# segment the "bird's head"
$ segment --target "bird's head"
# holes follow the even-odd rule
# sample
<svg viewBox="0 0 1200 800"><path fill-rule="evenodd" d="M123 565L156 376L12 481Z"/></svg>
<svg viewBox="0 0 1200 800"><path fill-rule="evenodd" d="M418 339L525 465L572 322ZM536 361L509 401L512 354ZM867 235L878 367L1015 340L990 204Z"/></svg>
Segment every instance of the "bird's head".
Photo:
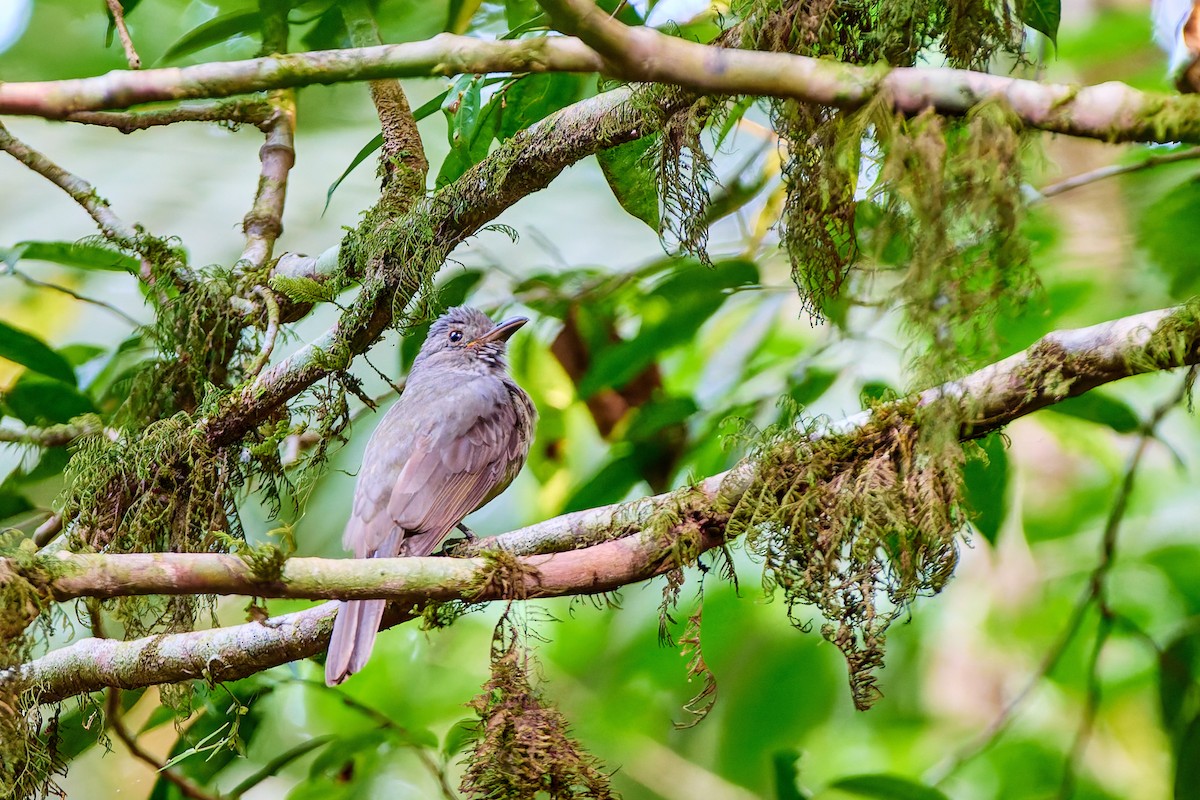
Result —
<svg viewBox="0 0 1200 800"><path fill-rule="evenodd" d="M444 368L468 370L491 369L503 369L505 364L504 356L508 339L529 320L523 317L513 317L496 324L484 313L476 309L464 306L451 308L432 325L413 366L424 369L436 364Z"/></svg>

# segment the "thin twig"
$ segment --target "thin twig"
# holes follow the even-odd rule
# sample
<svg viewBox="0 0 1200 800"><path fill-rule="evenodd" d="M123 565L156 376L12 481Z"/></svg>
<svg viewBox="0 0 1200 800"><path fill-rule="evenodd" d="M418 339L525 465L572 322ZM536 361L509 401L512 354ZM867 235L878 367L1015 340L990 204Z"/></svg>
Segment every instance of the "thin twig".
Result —
<svg viewBox="0 0 1200 800"><path fill-rule="evenodd" d="M1074 790L1076 766L1086 750L1099 709L1101 694L1099 659L1116 622L1116 613L1109 607L1107 579L1115 562L1119 531L1131 497L1138 469L1158 426L1169 411L1179 405L1190 390L1196 371L1195 366L1188 372L1174 396L1157 406L1149 419L1142 426L1137 445L1130 457L1103 532L1100 559L1091 576L1086 604L1095 604L1100 614L1100 622L1088 665L1086 699L1084 711L1069 754L1064 765L1063 775L1058 797L1064 800L1071 796Z"/></svg>
<svg viewBox="0 0 1200 800"><path fill-rule="evenodd" d="M1100 559L1092 572L1085 590L1073 608L1067 624L1030 679L986 729L967 745L946 758L927 773L924 780L938 786L965 764L991 747L1007 729L1029 696L1055 668L1080 629L1093 603L1100 604L1102 621L1113 616L1106 612L1105 580L1113 564L1120 525L1126 511L1137 469L1156 428L1168 411L1178 405L1188 391L1191 370L1178 393L1158 407L1142 427L1138 442L1125 470L1104 529ZM1094 654L1097 659L1103 640L1097 642ZM1086 729L1091 729L1085 715Z"/></svg>
<svg viewBox="0 0 1200 800"><path fill-rule="evenodd" d="M65 294L76 300L100 307L121 318L135 328L142 326L140 322L125 312L110 303L83 295L68 287L34 278L12 266L0 270L8 273L30 286L51 290Z"/></svg>
<svg viewBox="0 0 1200 800"><path fill-rule="evenodd" d="M279 305L272 290L258 285L255 289L255 294L262 298L267 314L267 323L262 347L254 362L247 371L247 377L257 376L269 361L275 346L280 326L280 312Z"/></svg>
<svg viewBox="0 0 1200 800"><path fill-rule="evenodd" d="M235 125L248 124L263 128L273 112L271 106L264 101L239 99L231 101L215 101L187 104L161 109L136 112L83 111L64 117L65 121L114 128L126 134L159 126L164 126L182 122L223 122Z"/></svg>
<svg viewBox="0 0 1200 800"><path fill-rule="evenodd" d="M112 211L107 200L101 197L90 183L57 165L45 156L17 139L0 122L0 150L7 152L30 169L46 178L64 191L82 207L96 222L104 236L122 248L142 255L141 277L149 286L154 284L152 264L155 260L164 258L164 253L170 253L170 248L163 248L161 240L157 240L149 247L145 246L148 236L142 230L128 225ZM177 278L183 277L178 268L182 266L175 256L167 255L173 259Z"/></svg>
<svg viewBox="0 0 1200 800"><path fill-rule="evenodd" d="M1041 197L1049 198L1098 181L1117 176L1172 163L1200 158L1200 146L1152 156L1133 164L1111 165L1088 171L1049 185L1040 190Z"/></svg>
<svg viewBox="0 0 1200 800"><path fill-rule="evenodd" d="M92 217L106 237L123 247L136 251L140 233L120 219L110 208L108 201L100 197L95 189L89 182L58 166L42 154L26 145L15 137L0 122L0 150L7 152L31 170L41 175L64 191L81 206Z"/></svg>
<svg viewBox="0 0 1200 800"><path fill-rule="evenodd" d="M43 547L62 531L64 522L61 514L53 513L35 529L33 538L34 542L39 548Z"/></svg>
<svg viewBox="0 0 1200 800"><path fill-rule="evenodd" d="M141 68L141 60L135 49L126 24L123 7L120 0L107 0L107 5L121 42L130 69L137 70Z"/></svg>
<svg viewBox="0 0 1200 800"><path fill-rule="evenodd" d="M380 727L397 733L402 741L410 747L437 781L443 797L447 800L457 800L457 796L449 783L444 767L438 764L429 753L429 748L417 743L410 730L397 723L388 716L369 705L362 703L339 687L332 687L320 682L302 678L293 678L289 681L323 692L335 694L345 706L366 716Z"/></svg>
<svg viewBox="0 0 1200 800"><path fill-rule="evenodd" d="M125 725L121 714L120 691L117 687L110 687L107 692L106 719L108 726L118 739L123 742L132 755L152 768L160 776L177 787L183 795L191 800L219 800L219 796L208 792L173 768L164 766L164 762L143 748L137 741L136 737Z"/></svg>

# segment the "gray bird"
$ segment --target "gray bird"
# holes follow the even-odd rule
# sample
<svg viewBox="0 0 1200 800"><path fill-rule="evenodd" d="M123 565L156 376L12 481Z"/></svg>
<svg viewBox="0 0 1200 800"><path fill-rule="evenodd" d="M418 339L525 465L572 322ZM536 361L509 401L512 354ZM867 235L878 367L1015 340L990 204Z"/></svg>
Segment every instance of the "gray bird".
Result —
<svg viewBox="0 0 1200 800"><path fill-rule="evenodd" d="M518 316L494 325L487 315L470 307L452 308L434 323L414 362L401 397L384 416L367 445L356 487L352 513L344 532L343 543L358 558L430 555L440 542L465 516L500 494L520 471L528 454L536 413L530 398L507 374L505 356L507 341L528 320ZM385 607L385 600L340 601L326 662L326 683L334 686L362 668L369 657Z"/></svg>

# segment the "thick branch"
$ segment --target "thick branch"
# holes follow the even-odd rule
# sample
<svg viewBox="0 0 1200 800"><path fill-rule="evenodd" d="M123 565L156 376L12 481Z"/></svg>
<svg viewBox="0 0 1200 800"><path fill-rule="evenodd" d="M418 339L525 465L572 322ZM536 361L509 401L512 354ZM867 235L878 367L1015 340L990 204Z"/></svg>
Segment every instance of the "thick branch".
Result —
<svg viewBox="0 0 1200 800"><path fill-rule="evenodd" d="M950 384L925 391L920 398L925 404L946 398L962 398L976 416L962 436L979 436L1047 405L1123 377L1200 362L1200 318L1194 305L1136 315L1081 329L1051 333L1026 350ZM725 518L712 508L726 508L749 487L755 470L751 462L714 476L693 487L624 504L572 513L478 543L471 550L499 546L516 555L557 552L524 559L529 572L504 572L529 596L602 592L654 576L674 563L665 559L662 539L640 527L656 510L669 508L696 537L700 550L721 544ZM401 597L405 603L391 605L385 626L406 621L409 604L428 598L467 597L480 600L501 597L497 589L479 584L490 568L476 559L400 559L372 562L291 559L284 568L289 581L260 582L237 560L216 556L68 556L65 561L83 567L53 581L51 589L59 596L128 594L134 591L226 591L258 594L305 586L306 596ZM231 680L320 652L329 638L334 607L329 604L257 623L123 642L87 639L51 653L26 665L20 673L43 703L112 685L129 688L201 677L211 680ZM867 421L861 414L834 427L847 431ZM603 542L577 550L581 542Z"/></svg>
<svg viewBox="0 0 1200 800"><path fill-rule="evenodd" d="M371 81L370 92L380 120L383 140L380 156L380 171L384 195L393 194L404 203L424 194L429 166L415 118L399 81L395 79ZM352 43L357 47L377 46L382 44L375 18L365 0L345 0L341 8Z"/></svg>
<svg viewBox="0 0 1200 800"><path fill-rule="evenodd" d="M961 115L985 100L1005 101L1023 123L1033 128L1108 141L1200 141L1200 98L1140 92L1118 82L1082 87L1033 81L955 69L862 67L784 53L757 52L699 44L665 36L647 28L627 28L618 35L627 56L614 64L571 36L489 42L445 33L423 42L347 50L314 52L232 62L211 63L177 69L113 72L97 77L62 81L0 84L0 113L61 118L80 111L118 109L146 102L220 97L265 90L349 81L499 72L598 71L627 80L665 82L708 93L781 97L855 110L882 93L900 111L913 114L931 107L944 114Z"/></svg>

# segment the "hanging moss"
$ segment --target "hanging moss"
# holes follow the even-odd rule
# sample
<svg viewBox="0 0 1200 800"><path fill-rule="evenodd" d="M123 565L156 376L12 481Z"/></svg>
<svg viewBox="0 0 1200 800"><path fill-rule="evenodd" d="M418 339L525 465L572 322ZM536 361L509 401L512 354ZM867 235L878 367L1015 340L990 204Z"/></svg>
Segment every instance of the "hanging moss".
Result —
<svg viewBox="0 0 1200 800"><path fill-rule="evenodd" d="M923 435L922 417L910 407L892 405L875 408L871 422L852 434L817 436L815 423L800 425L790 409L782 423L760 435L751 455L758 467L754 480L734 510L729 526L730 536L744 534L747 548L764 561L764 584L768 592L782 592L795 625L805 629L809 624L799 609L811 605L823 615L822 635L840 649L847 660L851 690L856 707L866 709L879 697L874 671L883 664L886 629L918 595L940 592L957 565L958 537L966 521L960 499L961 446Z"/></svg>
<svg viewBox="0 0 1200 800"><path fill-rule="evenodd" d="M467 767L460 788L466 797L493 800L523 800L527 798L546 797L550 800L571 800L578 799L606 800L616 797L597 759L586 752L571 735L567 721L559 711L548 703L532 685L531 676L536 673L536 665L510 615L511 609L498 622L491 646L491 676L480 693L469 705L480 718L473 731L474 740L468 752Z"/></svg>
<svg viewBox="0 0 1200 800"><path fill-rule="evenodd" d="M896 285L906 317L917 338L916 370L919 384L937 383L953 377L995 356L993 324L997 312L1021 306L1037 283L1028 263L1028 244L1018 229L1023 215L1020 128L1011 112L999 102L980 105L963 120L947 120L929 111L911 120L895 117L893 125L875 124L876 138L884 152L880 180L885 189L876 198L885 215L875 231L882 241L903 241L905 254Z"/></svg>

